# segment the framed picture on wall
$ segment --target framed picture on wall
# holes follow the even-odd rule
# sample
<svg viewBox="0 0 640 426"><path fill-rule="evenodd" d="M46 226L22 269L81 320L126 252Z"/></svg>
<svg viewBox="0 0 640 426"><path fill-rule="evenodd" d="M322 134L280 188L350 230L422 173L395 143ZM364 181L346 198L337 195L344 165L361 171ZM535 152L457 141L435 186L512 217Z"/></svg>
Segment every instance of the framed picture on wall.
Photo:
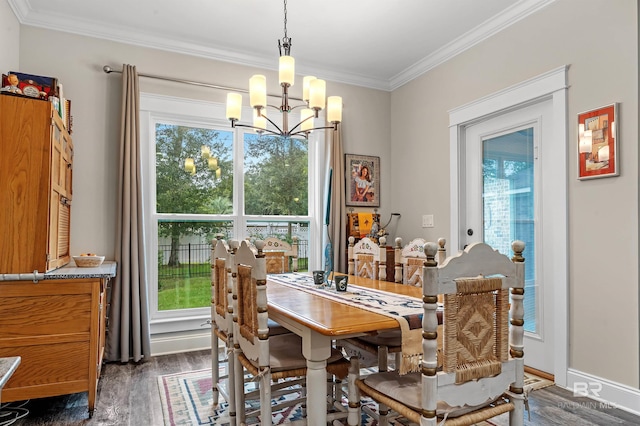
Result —
<svg viewBox="0 0 640 426"><path fill-rule="evenodd" d="M619 125L617 117L617 103L578 114L578 179L586 179L615 176L619 175L619 153L616 129Z"/></svg>
<svg viewBox="0 0 640 426"><path fill-rule="evenodd" d="M352 206L379 207L380 203L380 158L372 156L345 154L345 178L347 179L346 190L346 206Z"/></svg>

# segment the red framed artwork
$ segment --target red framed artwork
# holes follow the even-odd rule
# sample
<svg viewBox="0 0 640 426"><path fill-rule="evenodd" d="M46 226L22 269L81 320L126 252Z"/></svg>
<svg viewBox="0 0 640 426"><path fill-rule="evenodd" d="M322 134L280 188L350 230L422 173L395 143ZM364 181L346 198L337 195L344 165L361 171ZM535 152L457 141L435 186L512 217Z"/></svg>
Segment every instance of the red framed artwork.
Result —
<svg viewBox="0 0 640 426"><path fill-rule="evenodd" d="M616 127L619 127L617 116L618 104L614 103L603 107L578 114L578 179L586 179L615 176L619 176L619 153Z"/></svg>

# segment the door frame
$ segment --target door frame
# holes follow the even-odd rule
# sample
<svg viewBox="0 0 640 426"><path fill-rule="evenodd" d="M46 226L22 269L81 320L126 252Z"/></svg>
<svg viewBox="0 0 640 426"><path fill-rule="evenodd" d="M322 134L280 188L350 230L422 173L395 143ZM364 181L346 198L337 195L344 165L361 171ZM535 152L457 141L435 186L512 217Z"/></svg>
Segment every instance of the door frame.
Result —
<svg viewBox="0 0 640 426"><path fill-rule="evenodd" d="M553 114L552 137L558 147L544 171L545 177L561 184L554 193L554 209L550 217L545 220L554 229L547 234L551 236L551 241L544 241L556 248L558 254L553 264L544 266L552 269L552 275L557 280L552 286L554 306L544 308L552 310L556 326L552 329L555 352L553 361L556 384L563 387L567 386L568 356L568 257L567 252L568 236L567 217L568 213L567 184L568 169L567 160L567 74L568 66L565 65L542 74L449 111L450 155L450 206L451 222L450 236L451 240L450 249L454 253L461 249L463 225L462 209L465 197L463 183L464 159L459 158L462 152L466 127L505 112L531 104L543 99L551 99Z"/></svg>

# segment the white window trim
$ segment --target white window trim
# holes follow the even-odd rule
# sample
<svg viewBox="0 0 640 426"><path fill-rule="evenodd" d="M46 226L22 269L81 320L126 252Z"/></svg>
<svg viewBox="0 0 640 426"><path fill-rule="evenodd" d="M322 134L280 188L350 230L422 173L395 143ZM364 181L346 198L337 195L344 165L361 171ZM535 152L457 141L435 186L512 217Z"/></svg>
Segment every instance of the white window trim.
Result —
<svg viewBox="0 0 640 426"><path fill-rule="evenodd" d="M140 117L141 161L143 180L143 197L145 209L145 233L147 276L150 287L149 294L151 335L201 329L211 315L209 307L161 312L157 311L157 270L156 266L157 240L157 218L155 214L155 191L151 189L155 184L155 145L147 142L155 140L154 134L156 122L166 120L170 122L182 122L194 125L231 129L229 121L212 117L225 117L226 109L224 104L140 92ZM321 164L324 163L320 142L324 132L313 132L309 138L309 176L310 180L309 193L309 270L318 269L321 263L321 246L310 242L321 240L322 232L321 209L322 189L324 180ZM234 221L235 229L245 229L247 220L271 220L272 216L242 216L242 197L234 197L234 211L239 215L234 217L212 215L207 218ZM243 182L243 164L234 160L234 194L241 194ZM237 158L243 148L242 139L245 130L237 127L234 137L234 158ZM252 111L249 107L245 107L244 116L250 116ZM175 215L181 218L190 219L191 215ZM283 220L293 218L289 216L282 216Z"/></svg>

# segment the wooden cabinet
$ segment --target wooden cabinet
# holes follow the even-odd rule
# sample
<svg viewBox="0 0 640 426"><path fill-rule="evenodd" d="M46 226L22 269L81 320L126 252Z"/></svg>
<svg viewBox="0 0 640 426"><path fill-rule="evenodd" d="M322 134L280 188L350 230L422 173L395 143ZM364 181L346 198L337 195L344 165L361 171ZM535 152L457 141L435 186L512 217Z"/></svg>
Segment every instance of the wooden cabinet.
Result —
<svg viewBox="0 0 640 426"><path fill-rule="evenodd" d="M69 262L70 221L72 196L72 172L73 150L72 140L57 112L50 102L18 96L0 95L0 207L0 273L29 273L34 271L45 272L61 267Z"/></svg>
<svg viewBox="0 0 640 426"><path fill-rule="evenodd" d="M2 390L2 402L17 401L88 391L88 403L90 416L95 407L98 379L100 375L105 341L105 331L106 293L109 276L89 278L46 279L37 283L30 281L0 281L0 353L0 357L21 356L21 365Z"/></svg>

